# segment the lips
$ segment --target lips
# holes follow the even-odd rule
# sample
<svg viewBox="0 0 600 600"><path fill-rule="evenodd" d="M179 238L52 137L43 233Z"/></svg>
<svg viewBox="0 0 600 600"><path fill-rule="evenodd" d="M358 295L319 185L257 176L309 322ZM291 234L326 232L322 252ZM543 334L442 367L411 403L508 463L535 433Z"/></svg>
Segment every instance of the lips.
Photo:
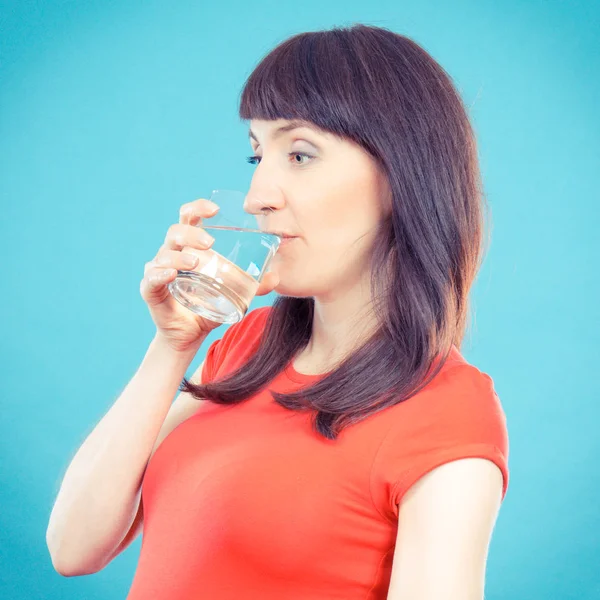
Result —
<svg viewBox="0 0 600 600"><path fill-rule="evenodd" d="M284 248L291 244L291 242L298 238L296 237L283 237L279 245L279 249Z"/></svg>
<svg viewBox="0 0 600 600"><path fill-rule="evenodd" d="M285 233L274 231L268 231L267 233L273 234L278 236L284 239L293 238L298 237L293 235Z"/></svg>

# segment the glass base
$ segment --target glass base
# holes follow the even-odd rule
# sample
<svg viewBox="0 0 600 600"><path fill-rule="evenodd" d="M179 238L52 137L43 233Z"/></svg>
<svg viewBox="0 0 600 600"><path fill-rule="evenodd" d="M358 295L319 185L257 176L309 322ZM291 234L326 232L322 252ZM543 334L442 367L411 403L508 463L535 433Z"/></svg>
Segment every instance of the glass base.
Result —
<svg viewBox="0 0 600 600"><path fill-rule="evenodd" d="M228 288L214 279L192 271L178 271L177 278L168 285L168 289L177 301L196 314L202 317L219 323L232 324L239 322L243 317L247 309L236 295Z"/></svg>

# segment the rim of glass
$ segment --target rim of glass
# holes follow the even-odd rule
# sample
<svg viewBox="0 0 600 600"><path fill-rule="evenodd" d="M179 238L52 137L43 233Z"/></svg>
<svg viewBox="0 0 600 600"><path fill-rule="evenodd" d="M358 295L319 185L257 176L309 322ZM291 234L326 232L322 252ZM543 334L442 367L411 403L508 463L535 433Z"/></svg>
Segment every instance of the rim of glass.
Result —
<svg viewBox="0 0 600 600"><path fill-rule="evenodd" d="M214 216L203 219L202 228L231 229L238 231L250 231L282 239L278 235L262 230L259 225L256 215L244 211L242 207L249 192L227 188L217 188L212 190L209 199L219 205L220 209ZM229 195L230 194L236 196L239 201L239 210L237 204L225 203L219 201L219 194ZM256 198L267 207L257 195ZM268 209L274 212L272 208L268 206Z"/></svg>

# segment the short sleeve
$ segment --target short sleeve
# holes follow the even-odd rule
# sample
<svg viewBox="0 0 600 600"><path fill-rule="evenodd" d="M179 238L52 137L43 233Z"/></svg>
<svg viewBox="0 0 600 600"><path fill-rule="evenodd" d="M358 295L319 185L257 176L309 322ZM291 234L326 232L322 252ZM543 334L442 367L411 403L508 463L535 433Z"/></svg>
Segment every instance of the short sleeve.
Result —
<svg viewBox="0 0 600 600"><path fill-rule="evenodd" d="M238 322L229 326L225 331L220 339L214 340L210 345L205 355L202 376L203 383L209 383L224 375L236 365L246 358L249 352L253 350L263 331L270 307L260 307L249 312Z"/></svg>
<svg viewBox="0 0 600 600"><path fill-rule="evenodd" d="M213 340L206 353L202 371L202 382L207 383L213 381L214 377L215 364L218 362L218 355L220 347L222 344L223 338Z"/></svg>
<svg viewBox="0 0 600 600"><path fill-rule="evenodd" d="M487 459L497 465L503 476L502 501L506 494L509 478L508 462L509 444L505 413L494 389L493 379L467 362L451 369L432 387L428 387L392 409L392 424L384 438L374 459L371 481L371 492L374 502L380 513L393 521L398 519L398 505L409 488L422 477L437 467L457 459L477 457Z"/></svg>

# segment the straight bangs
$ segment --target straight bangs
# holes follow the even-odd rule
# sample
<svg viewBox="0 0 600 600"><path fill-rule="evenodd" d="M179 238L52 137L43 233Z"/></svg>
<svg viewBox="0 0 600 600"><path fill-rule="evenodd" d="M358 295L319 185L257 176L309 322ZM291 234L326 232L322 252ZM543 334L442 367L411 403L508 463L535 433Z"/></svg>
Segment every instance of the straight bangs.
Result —
<svg viewBox="0 0 600 600"><path fill-rule="evenodd" d="M245 83L240 96L239 117L243 120L273 120L280 119L305 121L340 139L349 139L359 144L373 155L373 150L365 137L360 133L364 126L357 122L357 118L364 110L364 95L366 91L361 89L361 83L366 77L354 74L355 65L359 63L351 47L345 45L343 36L335 30L322 32L317 36L310 33L302 33L290 38L271 51L257 66Z"/></svg>

